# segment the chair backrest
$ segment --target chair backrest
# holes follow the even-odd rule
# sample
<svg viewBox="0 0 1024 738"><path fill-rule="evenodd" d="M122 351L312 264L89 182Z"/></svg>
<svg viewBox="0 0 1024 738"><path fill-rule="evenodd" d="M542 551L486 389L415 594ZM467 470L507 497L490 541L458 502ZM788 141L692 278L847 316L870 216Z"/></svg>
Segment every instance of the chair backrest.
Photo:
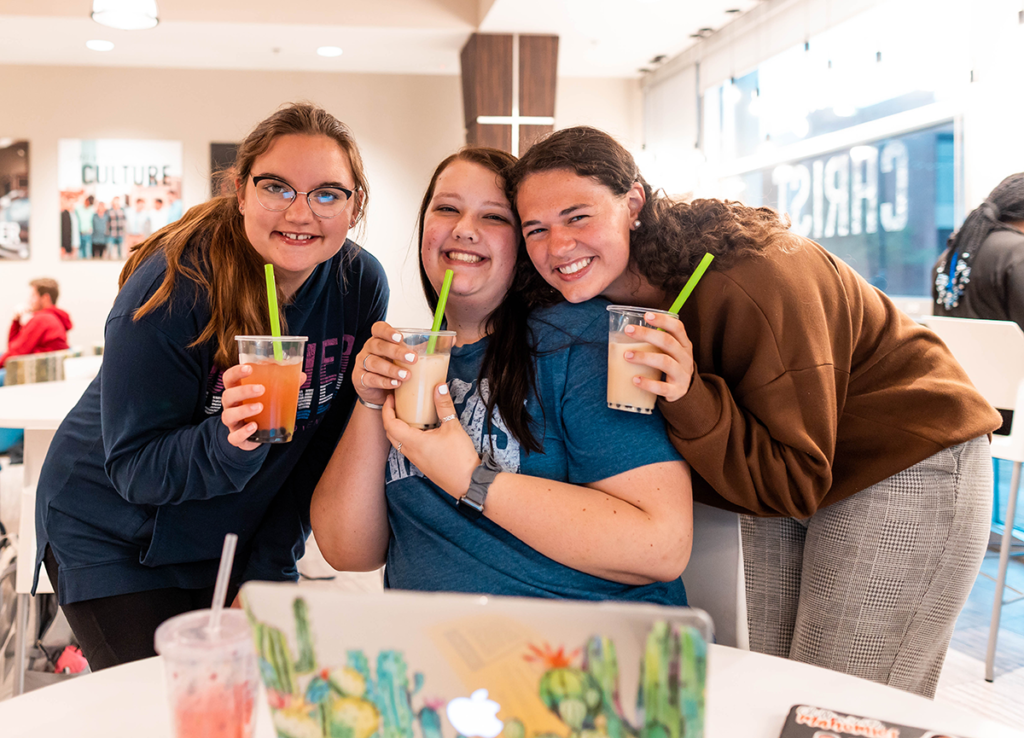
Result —
<svg viewBox="0 0 1024 738"><path fill-rule="evenodd" d="M81 351L77 349L66 349L57 351L45 352L9 357L4 364L7 372L4 382L5 386L51 381L58 381L64 379L64 360L68 357L80 355Z"/></svg>
<svg viewBox="0 0 1024 738"><path fill-rule="evenodd" d="M102 356L91 355L93 356L68 357L64 359L64 366L63 370L65 379L92 379L98 374L102 361Z"/></svg>
<svg viewBox="0 0 1024 738"><path fill-rule="evenodd" d="M693 543L691 556L683 577L689 605L705 610L710 615L715 627L716 642L723 645L749 649L739 516L735 513L725 511L695 502L693 513Z"/></svg>
<svg viewBox="0 0 1024 738"><path fill-rule="evenodd" d="M968 319L938 316L920 317L920 322L932 330L940 337L963 368L979 392L995 407L1002 410L1016 410L1024 376L1024 333L1016 323L1009 321L999 321Z"/></svg>

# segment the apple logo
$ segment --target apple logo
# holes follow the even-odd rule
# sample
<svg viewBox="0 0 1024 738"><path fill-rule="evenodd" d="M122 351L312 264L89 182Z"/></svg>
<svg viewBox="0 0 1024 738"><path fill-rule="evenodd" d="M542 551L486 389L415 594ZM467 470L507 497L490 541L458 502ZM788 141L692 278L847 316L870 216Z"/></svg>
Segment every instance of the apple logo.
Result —
<svg viewBox="0 0 1024 738"><path fill-rule="evenodd" d="M496 738L503 729L503 722L496 717L500 707L499 703L489 699L487 689L477 689L469 698L461 697L451 700L446 707L447 717L450 723L460 735L466 738Z"/></svg>

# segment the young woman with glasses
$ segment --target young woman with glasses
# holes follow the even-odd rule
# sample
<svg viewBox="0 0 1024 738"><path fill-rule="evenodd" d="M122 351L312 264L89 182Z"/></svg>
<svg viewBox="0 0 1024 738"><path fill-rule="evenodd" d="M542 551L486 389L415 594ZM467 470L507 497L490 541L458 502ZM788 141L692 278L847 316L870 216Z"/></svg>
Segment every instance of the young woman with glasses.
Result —
<svg viewBox="0 0 1024 738"><path fill-rule="evenodd" d="M385 312L389 294L382 266L347 237L366 212L368 190L360 154L347 126L313 105L291 105L260 122L240 146L233 172L235 193L200 204L135 248L121 275L120 291L106 324L104 361L99 375L58 430L39 480L37 510L38 552L92 670L151 656L155 627L172 615L209 606L224 535L230 532L239 536L230 597L243 581L297 579L296 564L309 531L309 500L356 400L348 370L353 357ZM308 337L296 428L290 443L260 445L249 441L263 388L239 383L252 369L239 365L235 335L270 334L264 264L275 266L282 333Z"/></svg>

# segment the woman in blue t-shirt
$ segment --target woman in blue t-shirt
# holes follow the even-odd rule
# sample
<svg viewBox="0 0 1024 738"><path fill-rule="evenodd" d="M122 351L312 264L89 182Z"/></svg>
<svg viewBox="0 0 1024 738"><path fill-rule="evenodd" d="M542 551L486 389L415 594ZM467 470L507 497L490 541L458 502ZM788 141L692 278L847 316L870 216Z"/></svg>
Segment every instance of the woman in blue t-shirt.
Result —
<svg viewBox="0 0 1024 738"><path fill-rule="evenodd" d="M446 384L437 385L434 399L442 425L433 431L417 431L395 417L393 391L409 374L394 362L409 359L396 329L380 321L354 363L354 383L360 402L314 495L310 517L326 561L341 570L372 570L386 563L386 585L393 588L601 600L624 599L685 605L681 574L689 558L692 534L689 468L666 440L662 419L606 408L607 316L603 306L561 303L531 310L535 300L518 286L531 267L521 245L518 221L504 193L502 172L516 160L494 149L467 148L439 164L422 202L419 221L421 280L432 307L447 268L455 273L445 311L447 328L457 333Z"/></svg>

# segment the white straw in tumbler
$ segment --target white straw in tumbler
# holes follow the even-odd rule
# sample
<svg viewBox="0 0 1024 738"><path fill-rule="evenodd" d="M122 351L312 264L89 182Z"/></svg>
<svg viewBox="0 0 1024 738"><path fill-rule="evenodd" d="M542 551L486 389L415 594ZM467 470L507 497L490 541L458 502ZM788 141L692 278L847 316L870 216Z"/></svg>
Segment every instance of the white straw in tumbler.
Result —
<svg viewBox="0 0 1024 738"><path fill-rule="evenodd" d="M222 553L212 601L209 629L214 632L219 629L221 614L224 607L233 561L234 554L238 539L237 534L229 533L225 536Z"/></svg>

